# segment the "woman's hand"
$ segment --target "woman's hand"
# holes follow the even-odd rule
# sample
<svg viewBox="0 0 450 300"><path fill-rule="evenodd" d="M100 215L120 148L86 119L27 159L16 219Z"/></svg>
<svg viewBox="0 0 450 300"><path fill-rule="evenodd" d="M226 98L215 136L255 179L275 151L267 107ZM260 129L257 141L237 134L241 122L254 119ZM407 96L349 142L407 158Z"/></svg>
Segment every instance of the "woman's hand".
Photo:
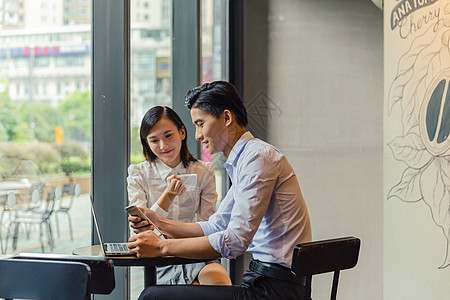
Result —
<svg viewBox="0 0 450 300"><path fill-rule="evenodd" d="M166 189L167 193L168 193L174 196L183 194L186 190L186 186L182 183L181 178L176 175L171 175L166 179L167 183L167 187Z"/></svg>

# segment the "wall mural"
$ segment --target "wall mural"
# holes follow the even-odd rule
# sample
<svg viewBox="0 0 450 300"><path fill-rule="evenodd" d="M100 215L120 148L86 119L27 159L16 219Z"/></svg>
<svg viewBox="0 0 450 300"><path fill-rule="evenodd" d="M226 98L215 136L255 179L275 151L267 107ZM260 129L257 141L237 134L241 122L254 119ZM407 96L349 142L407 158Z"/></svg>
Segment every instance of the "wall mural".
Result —
<svg viewBox="0 0 450 300"><path fill-rule="evenodd" d="M400 124L397 135L388 145L395 160L402 162L406 166L400 179L391 185L387 199L397 199L409 203L424 202L430 209L430 221L440 228L447 243L446 255L440 268L448 268L450 264L450 164L450 12L450 1L434 0L397 0L393 9L386 13L390 13L390 28L384 28L398 34L399 41L408 43L409 49L402 54L398 61L395 78L390 84L387 102L388 118L395 118ZM394 109L400 113L392 114Z"/></svg>

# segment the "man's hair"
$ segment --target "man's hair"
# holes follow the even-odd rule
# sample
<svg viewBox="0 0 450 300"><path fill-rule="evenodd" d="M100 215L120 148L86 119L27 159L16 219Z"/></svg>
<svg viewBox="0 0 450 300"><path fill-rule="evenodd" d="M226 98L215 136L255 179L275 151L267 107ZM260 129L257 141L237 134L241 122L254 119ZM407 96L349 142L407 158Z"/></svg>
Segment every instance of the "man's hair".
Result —
<svg viewBox="0 0 450 300"><path fill-rule="evenodd" d="M204 84L188 91L185 98L185 105L188 109L197 108L218 118L222 114L224 110L229 110L236 116L236 120L239 125L243 127L246 127L248 123L247 112L242 100L239 95L235 87L231 83L224 81L212 81L214 82Z"/></svg>
<svg viewBox="0 0 450 300"><path fill-rule="evenodd" d="M170 108L166 106L155 106L147 111L142 120L140 128L140 138L143 149L143 153L146 159L151 162L155 160L157 156L152 152L148 144L147 137L151 130L159 120L160 120L164 117L168 119L173 122L176 126L178 130L184 129L185 133L185 140L183 138L180 153L181 159L185 168L188 167L189 163L192 162L197 161L191 154L188 149L187 144L187 131L185 126L180 118L175 111Z"/></svg>

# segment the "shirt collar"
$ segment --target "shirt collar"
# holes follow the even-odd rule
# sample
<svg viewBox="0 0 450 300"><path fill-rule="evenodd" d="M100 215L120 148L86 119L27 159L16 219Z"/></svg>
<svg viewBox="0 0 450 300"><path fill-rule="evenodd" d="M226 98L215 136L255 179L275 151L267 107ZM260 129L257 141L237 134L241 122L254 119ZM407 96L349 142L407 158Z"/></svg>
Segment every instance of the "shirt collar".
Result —
<svg viewBox="0 0 450 300"><path fill-rule="evenodd" d="M156 159L154 161L159 174L164 181L167 177L168 177L173 174L182 174L186 173L186 170L183 165L182 160L175 168L171 168L158 158L154 158Z"/></svg>
<svg viewBox="0 0 450 300"><path fill-rule="evenodd" d="M233 164L243 149L247 142L254 138L254 136L248 131L246 131L239 139L233 147L224 165L233 165Z"/></svg>

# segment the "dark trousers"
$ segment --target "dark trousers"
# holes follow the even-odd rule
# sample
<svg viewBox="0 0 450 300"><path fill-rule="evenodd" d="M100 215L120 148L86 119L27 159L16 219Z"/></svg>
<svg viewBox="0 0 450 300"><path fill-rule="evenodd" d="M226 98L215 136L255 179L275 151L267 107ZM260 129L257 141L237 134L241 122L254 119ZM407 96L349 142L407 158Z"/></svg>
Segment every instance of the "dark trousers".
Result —
<svg viewBox="0 0 450 300"><path fill-rule="evenodd" d="M246 271L243 276L243 285L225 286L186 285L164 285L148 287L140 295L139 300L144 299L191 299L195 300L202 299L225 300L225 299L242 300L260 300L264 299L271 300L281 299L279 300L297 299L304 300L304 286L297 283L284 281L269 277L267 277L251 271Z"/></svg>

